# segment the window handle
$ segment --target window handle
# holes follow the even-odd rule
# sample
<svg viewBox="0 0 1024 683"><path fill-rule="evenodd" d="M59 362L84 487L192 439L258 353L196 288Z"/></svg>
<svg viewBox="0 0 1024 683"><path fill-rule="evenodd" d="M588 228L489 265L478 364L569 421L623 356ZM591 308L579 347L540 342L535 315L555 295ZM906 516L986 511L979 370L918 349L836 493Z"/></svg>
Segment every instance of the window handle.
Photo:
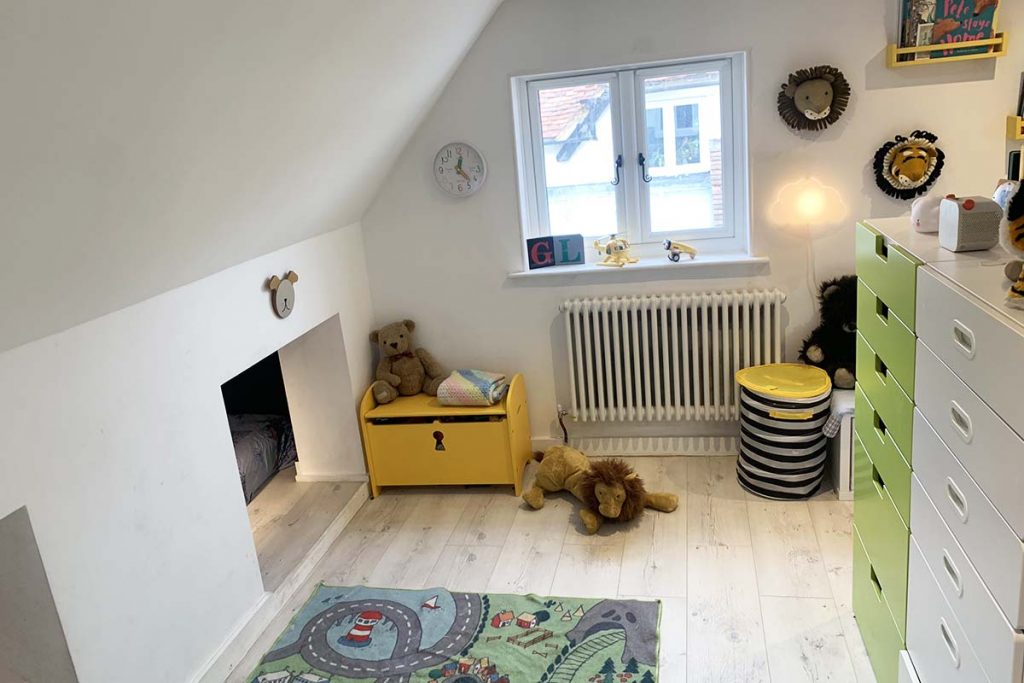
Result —
<svg viewBox="0 0 1024 683"><path fill-rule="evenodd" d="M620 170L623 165L623 157L620 153L616 158L615 163L615 179L609 184L616 186L620 184Z"/></svg>
<svg viewBox="0 0 1024 683"><path fill-rule="evenodd" d="M638 154L638 163L641 169L641 177L644 183L651 183L652 177L648 174L646 166L647 161L643 153Z"/></svg>

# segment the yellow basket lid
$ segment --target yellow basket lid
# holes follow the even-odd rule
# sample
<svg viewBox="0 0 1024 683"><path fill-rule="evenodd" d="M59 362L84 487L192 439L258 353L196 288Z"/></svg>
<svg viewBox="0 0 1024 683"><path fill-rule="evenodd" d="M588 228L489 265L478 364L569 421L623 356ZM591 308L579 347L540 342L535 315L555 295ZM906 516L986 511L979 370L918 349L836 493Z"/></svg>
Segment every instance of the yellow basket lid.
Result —
<svg viewBox="0 0 1024 683"><path fill-rule="evenodd" d="M750 367L736 371L735 378L738 383L749 390L774 397L796 399L816 397L829 392L831 388L830 378L824 370L813 366L793 363L780 363Z"/></svg>

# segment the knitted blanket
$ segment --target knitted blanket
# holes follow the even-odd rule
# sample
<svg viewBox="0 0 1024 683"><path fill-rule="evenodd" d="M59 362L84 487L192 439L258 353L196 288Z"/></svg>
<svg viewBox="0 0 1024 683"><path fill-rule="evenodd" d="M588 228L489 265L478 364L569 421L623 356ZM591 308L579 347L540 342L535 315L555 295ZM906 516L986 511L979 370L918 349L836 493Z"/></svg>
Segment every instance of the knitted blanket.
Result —
<svg viewBox="0 0 1024 683"><path fill-rule="evenodd" d="M454 370L449 377L442 382L438 389L437 398L441 404L455 406L488 406L493 405L501 401L508 389L508 383L504 374L466 369Z"/></svg>

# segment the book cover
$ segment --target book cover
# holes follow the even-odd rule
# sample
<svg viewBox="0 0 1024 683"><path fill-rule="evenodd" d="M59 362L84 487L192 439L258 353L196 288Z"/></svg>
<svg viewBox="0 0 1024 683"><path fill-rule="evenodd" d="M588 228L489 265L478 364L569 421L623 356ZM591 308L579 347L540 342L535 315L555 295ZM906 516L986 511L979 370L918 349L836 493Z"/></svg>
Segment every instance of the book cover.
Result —
<svg viewBox="0 0 1024 683"><path fill-rule="evenodd" d="M901 0L900 25L900 47L953 44L991 38L995 35L999 0ZM992 46L981 46L955 50L939 50L903 56L908 59L922 59L935 58L957 54L975 54L992 51Z"/></svg>

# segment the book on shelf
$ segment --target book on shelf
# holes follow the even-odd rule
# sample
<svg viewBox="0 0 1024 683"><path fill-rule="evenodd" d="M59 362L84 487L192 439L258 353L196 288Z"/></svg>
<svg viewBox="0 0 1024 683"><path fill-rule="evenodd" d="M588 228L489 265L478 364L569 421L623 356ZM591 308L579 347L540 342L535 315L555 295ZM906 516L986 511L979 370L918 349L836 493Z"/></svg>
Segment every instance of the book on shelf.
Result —
<svg viewBox="0 0 1024 683"><path fill-rule="evenodd" d="M996 22L1000 0L901 0L899 47L919 47L927 45L953 46L959 43L993 38L996 34ZM977 54L993 51L993 46L973 46L959 49L940 49L898 56L900 61L924 60L954 55Z"/></svg>

